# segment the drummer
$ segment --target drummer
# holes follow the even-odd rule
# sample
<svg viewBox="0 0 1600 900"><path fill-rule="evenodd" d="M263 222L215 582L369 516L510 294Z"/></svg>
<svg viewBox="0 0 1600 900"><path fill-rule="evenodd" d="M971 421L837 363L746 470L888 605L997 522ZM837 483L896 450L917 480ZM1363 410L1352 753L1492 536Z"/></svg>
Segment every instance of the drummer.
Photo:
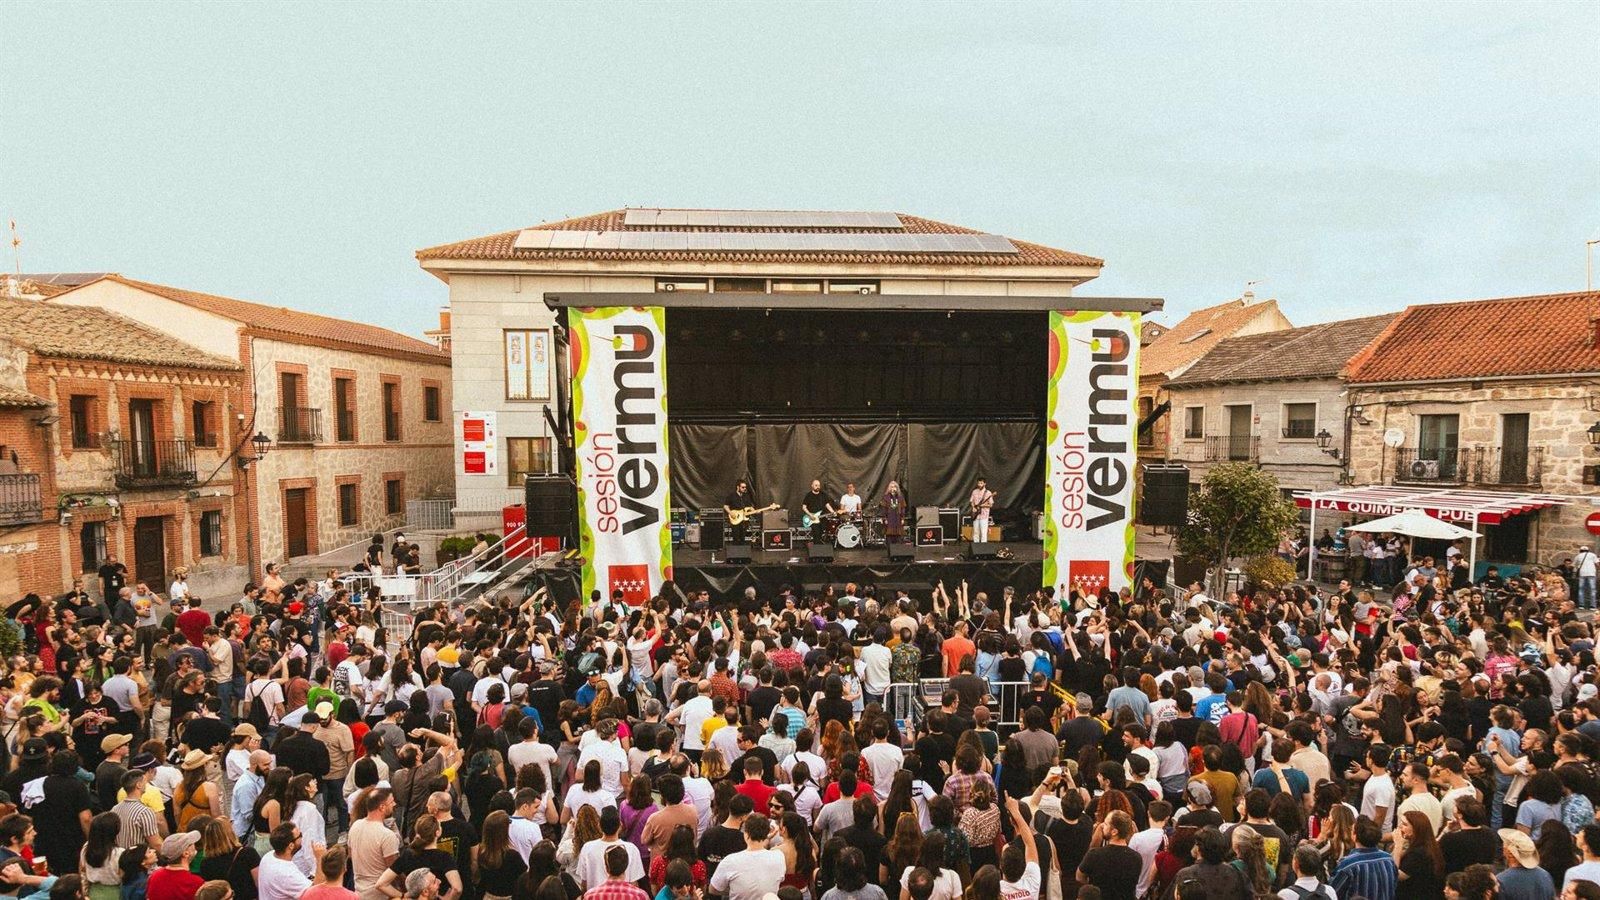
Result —
<svg viewBox="0 0 1600 900"><path fill-rule="evenodd" d="M859 517L863 504L862 498L857 494L855 483L851 482L846 485L845 493L839 498L838 510L841 515L852 518Z"/></svg>
<svg viewBox="0 0 1600 900"><path fill-rule="evenodd" d="M824 492L820 480L813 480L810 485L810 491L803 497L801 508L805 520L810 522L812 541L819 543L826 540L824 515L834 515L836 511L835 506Z"/></svg>

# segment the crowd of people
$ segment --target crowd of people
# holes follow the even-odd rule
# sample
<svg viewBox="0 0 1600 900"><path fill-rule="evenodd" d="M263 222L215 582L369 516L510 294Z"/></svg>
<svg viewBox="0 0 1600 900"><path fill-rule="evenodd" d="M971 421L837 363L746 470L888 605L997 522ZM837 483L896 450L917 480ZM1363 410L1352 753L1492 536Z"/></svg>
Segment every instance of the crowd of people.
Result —
<svg viewBox="0 0 1600 900"><path fill-rule="evenodd" d="M1198 583L1173 595L1148 581L1122 593L937 584L921 597L853 585L716 598L670 585L641 608L613 596L563 602L545 589L417 610L406 634L386 634L377 590L353 591L340 576L286 581L274 566L227 608L209 610L178 581L165 593L113 582L8 609L23 643L0 679L0 896L147 900L507 900L1062 900L1600 898L1600 713L1592 631L1561 572L1532 570L1465 583L1420 557L1382 585L1255 584L1215 598Z"/></svg>

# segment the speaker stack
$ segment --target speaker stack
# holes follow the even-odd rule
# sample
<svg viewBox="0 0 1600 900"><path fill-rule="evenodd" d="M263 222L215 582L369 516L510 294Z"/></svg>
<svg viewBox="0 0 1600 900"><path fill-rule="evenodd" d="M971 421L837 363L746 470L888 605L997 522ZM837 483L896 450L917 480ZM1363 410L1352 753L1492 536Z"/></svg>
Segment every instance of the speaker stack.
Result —
<svg viewBox="0 0 1600 900"><path fill-rule="evenodd" d="M1157 526L1179 526L1187 524L1189 483L1189 468L1181 465L1147 466L1144 471L1144 481L1139 518L1142 524Z"/></svg>

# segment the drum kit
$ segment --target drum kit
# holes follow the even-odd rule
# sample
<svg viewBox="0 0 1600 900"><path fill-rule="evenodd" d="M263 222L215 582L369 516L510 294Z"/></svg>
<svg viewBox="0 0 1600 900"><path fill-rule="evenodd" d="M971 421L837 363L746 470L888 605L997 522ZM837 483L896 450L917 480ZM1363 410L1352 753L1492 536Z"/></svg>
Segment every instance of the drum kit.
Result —
<svg viewBox="0 0 1600 900"><path fill-rule="evenodd" d="M883 547L886 541L886 525L882 516L857 513L840 513L822 516L822 534L825 541L840 549L855 549L863 547ZM808 540L812 534L808 531L804 531L796 537Z"/></svg>

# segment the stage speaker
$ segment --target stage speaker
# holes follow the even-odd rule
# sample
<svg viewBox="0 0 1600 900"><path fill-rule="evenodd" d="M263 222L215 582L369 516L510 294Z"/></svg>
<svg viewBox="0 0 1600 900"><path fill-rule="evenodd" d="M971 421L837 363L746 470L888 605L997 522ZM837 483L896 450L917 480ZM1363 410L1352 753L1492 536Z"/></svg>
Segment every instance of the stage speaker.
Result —
<svg viewBox="0 0 1600 900"><path fill-rule="evenodd" d="M726 563L749 564L752 559L752 551L749 545L741 542L728 544L724 547Z"/></svg>
<svg viewBox="0 0 1600 900"><path fill-rule="evenodd" d="M924 526L920 525L916 528L915 543L916 547L927 547L943 545L944 539L943 527L937 524Z"/></svg>
<svg viewBox="0 0 1600 900"><path fill-rule="evenodd" d="M1142 583L1143 578L1150 577L1157 588L1165 589L1169 568L1172 563L1168 560L1135 560L1134 586L1136 591Z"/></svg>
<svg viewBox="0 0 1600 900"><path fill-rule="evenodd" d="M974 560L992 561L997 558L998 545L990 542L970 542L968 549L968 558Z"/></svg>
<svg viewBox="0 0 1600 900"><path fill-rule="evenodd" d="M938 513L939 523L943 530L944 540L952 542L958 540L961 533L961 513L959 508L939 508Z"/></svg>
<svg viewBox="0 0 1600 900"><path fill-rule="evenodd" d="M785 508L775 510L769 510L762 513L761 524L762 531L765 532L789 529L789 511Z"/></svg>
<svg viewBox="0 0 1600 900"><path fill-rule="evenodd" d="M1187 466L1149 466L1145 468L1143 488L1139 519L1142 524L1160 526L1179 526L1187 523L1189 480L1189 471Z"/></svg>
<svg viewBox="0 0 1600 900"><path fill-rule="evenodd" d="M723 549L725 543L726 529L726 523L724 519L720 516L704 518L700 524L700 537L699 546L701 550L714 552Z"/></svg>
<svg viewBox="0 0 1600 900"><path fill-rule="evenodd" d="M914 560L915 556L915 549L911 544L905 543L895 542L888 544L888 558L890 562L908 562Z"/></svg>
<svg viewBox="0 0 1600 900"><path fill-rule="evenodd" d="M915 508L915 525L920 528L940 525L939 507L931 506L920 506Z"/></svg>
<svg viewBox="0 0 1600 900"><path fill-rule="evenodd" d="M790 551L792 547L792 536L790 530L786 527L779 529L762 531L762 549L769 551Z"/></svg>
<svg viewBox="0 0 1600 900"><path fill-rule="evenodd" d="M807 555L808 561L814 563L831 563L834 559L834 550L833 546L824 542L812 542L808 544Z"/></svg>
<svg viewBox="0 0 1600 900"><path fill-rule="evenodd" d="M529 476L525 481L526 533L531 536L565 536L576 530L577 518L576 488L572 478L566 475Z"/></svg>

